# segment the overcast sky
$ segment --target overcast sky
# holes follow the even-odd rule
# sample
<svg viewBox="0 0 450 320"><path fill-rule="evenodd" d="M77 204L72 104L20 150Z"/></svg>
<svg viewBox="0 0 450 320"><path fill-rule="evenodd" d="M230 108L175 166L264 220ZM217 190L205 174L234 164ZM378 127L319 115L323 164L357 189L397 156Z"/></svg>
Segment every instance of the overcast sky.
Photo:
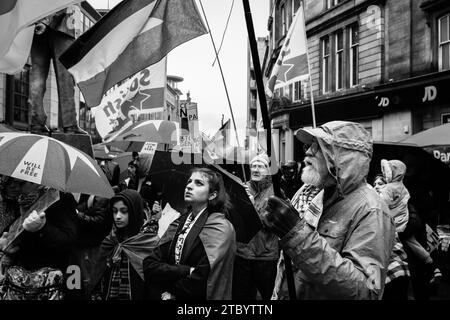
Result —
<svg viewBox="0 0 450 320"><path fill-rule="evenodd" d="M224 88L217 62L213 67L214 52L209 33L182 45L172 51L168 57L168 74L183 77L184 81L179 85L179 89L185 94L190 91L192 100L198 103L200 126L200 130L212 135L220 128L222 114L226 115L225 120L231 117ZM221 63L227 85L239 135L239 139L242 145L245 137L247 96L247 32L242 2L241 0L234 0L234 5L228 28L220 54ZM233 0L202 0L204 8L217 49L219 46ZM250 3L256 35L258 37L264 37L268 34L267 23L269 12L269 0L250 0ZM115 6L121 0L87 0L93 7L98 9L107 8L109 3L109 8ZM196 2L201 13L201 8L198 0Z"/></svg>

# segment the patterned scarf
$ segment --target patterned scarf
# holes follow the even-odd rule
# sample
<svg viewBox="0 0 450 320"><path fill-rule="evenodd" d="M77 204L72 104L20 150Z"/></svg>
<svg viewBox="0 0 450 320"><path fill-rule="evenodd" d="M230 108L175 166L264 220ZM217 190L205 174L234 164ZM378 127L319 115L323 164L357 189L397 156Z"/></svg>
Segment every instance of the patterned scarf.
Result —
<svg viewBox="0 0 450 320"><path fill-rule="evenodd" d="M128 259L122 255L121 256L119 261L113 261L113 265L110 286L108 295L106 300L131 300L131 290L129 276Z"/></svg>
<svg viewBox="0 0 450 320"><path fill-rule="evenodd" d="M181 258L181 254L184 246L184 242L190 229L191 225L194 220L194 219L191 212L188 217L181 231L178 236L175 248L175 264L179 265Z"/></svg>
<svg viewBox="0 0 450 320"><path fill-rule="evenodd" d="M298 212L301 219L305 219L306 222L313 227L316 228L322 212L323 204L323 190L311 185L304 184L292 198L291 203ZM289 294L287 288L287 281L285 275L285 267L284 256L281 251L277 267L277 273L273 293L271 299L274 300L282 300L289 299ZM293 267L294 274L296 270L294 266Z"/></svg>

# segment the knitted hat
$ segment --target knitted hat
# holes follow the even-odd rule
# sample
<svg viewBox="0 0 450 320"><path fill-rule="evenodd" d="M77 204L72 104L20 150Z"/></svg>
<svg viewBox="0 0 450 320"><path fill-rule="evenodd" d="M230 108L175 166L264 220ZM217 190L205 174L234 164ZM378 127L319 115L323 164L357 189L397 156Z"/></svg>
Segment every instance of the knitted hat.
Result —
<svg viewBox="0 0 450 320"><path fill-rule="evenodd" d="M264 164L266 168L269 168L269 161L270 161L268 156L266 156L268 155L264 153L256 156L250 161L250 165L252 165L254 161L259 161Z"/></svg>

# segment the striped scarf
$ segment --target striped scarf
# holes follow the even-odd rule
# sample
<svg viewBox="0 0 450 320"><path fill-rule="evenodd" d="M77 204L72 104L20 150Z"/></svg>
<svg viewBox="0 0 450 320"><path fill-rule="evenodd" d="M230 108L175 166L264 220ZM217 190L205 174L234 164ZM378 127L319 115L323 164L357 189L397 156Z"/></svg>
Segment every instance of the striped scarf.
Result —
<svg viewBox="0 0 450 320"><path fill-rule="evenodd" d="M131 300L131 290L129 276L129 272L128 259L122 255L120 261L113 265L111 278L109 291L108 295L107 300Z"/></svg>
<svg viewBox="0 0 450 320"><path fill-rule="evenodd" d="M404 276L409 277L410 273L407 260L407 255L399 238L397 233L396 233L394 246L391 254L390 261L387 272L385 282L386 284L397 278Z"/></svg>

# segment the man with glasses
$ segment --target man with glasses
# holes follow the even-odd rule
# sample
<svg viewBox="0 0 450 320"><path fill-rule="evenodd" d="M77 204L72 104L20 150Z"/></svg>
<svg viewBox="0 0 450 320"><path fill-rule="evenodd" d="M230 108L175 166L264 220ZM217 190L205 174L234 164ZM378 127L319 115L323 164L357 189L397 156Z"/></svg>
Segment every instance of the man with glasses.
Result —
<svg viewBox="0 0 450 320"><path fill-rule="evenodd" d="M306 191L311 184L321 190L311 201L302 217L293 205L277 197L270 197L263 219L264 223L281 239L280 246L291 258L296 275L295 280L297 298L304 299L381 299L384 287L386 272L394 242L395 225L389 215L389 210L373 189L368 186L366 179L372 154L372 140L369 133L358 123L339 121L332 121L314 129L300 129L296 134L297 138L307 146L304 166L301 177Z"/></svg>

